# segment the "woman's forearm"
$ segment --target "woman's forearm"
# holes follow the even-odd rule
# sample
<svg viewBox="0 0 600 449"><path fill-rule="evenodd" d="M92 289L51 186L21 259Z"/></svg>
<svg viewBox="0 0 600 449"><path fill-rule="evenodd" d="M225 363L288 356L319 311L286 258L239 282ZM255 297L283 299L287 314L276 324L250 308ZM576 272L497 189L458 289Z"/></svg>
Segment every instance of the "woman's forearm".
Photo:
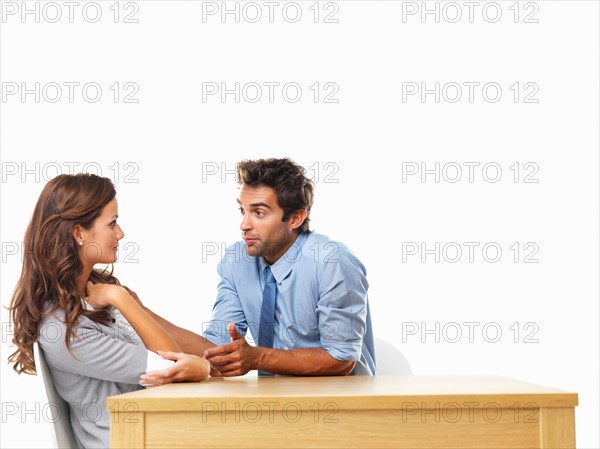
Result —
<svg viewBox="0 0 600 449"><path fill-rule="evenodd" d="M158 350L167 351L181 352L181 348L175 339L156 321L126 292L122 295L119 295L113 304L127 320L140 337L147 349L157 353Z"/></svg>
<svg viewBox="0 0 600 449"><path fill-rule="evenodd" d="M155 313L151 310L144 306L144 309L152 319L154 319L164 330L168 332L181 348L184 353L202 356L205 350L215 346L213 343L199 335L189 330L177 326Z"/></svg>

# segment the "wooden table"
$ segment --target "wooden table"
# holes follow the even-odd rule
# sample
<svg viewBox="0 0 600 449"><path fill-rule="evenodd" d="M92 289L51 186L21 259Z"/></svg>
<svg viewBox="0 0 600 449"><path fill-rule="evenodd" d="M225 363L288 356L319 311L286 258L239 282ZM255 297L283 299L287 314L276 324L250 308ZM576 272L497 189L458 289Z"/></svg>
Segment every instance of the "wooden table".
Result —
<svg viewBox="0 0 600 449"><path fill-rule="evenodd" d="M111 448L271 448L477 448L575 448L575 428L574 409L578 400L577 394L497 376L380 376L337 377L212 378L205 382L175 384L109 397L106 404L111 413Z"/></svg>

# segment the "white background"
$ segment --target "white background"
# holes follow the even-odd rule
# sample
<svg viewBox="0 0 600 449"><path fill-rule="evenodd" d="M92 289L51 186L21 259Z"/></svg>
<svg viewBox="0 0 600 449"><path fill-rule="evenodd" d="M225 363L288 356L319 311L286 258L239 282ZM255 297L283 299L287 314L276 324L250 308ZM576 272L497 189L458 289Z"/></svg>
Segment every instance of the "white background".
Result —
<svg viewBox="0 0 600 449"><path fill-rule="evenodd" d="M126 233L114 273L158 313L182 326L200 333L216 296L218 255L211 250L236 241L240 235L233 168L239 159L288 156L305 167L316 182L316 200L311 216L314 229L350 246L367 267L374 334L394 343L406 356L415 374L494 374L577 392L577 445L581 448L598 448L598 327L599 7L595 1L479 2L471 12L465 3L437 3L439 20L432 14L421 16L422 2L298 2L303 17L292 23L298 8L283 1L274 7L271 24L267 5L239 3L240 17L207 14L222 3L141 1L129 3L100 2L75 5L71 23L65 3L25 2L28 9L39 8L39 24L34 14L21 16L22 2L2 2L1 43L1 157L2 305L7 306L20 272L21 255L17 248L44 183L60 172L81 171L100 172L116 181L121 225ZM5 359L11 351L7 312L2 308L1 447L45 447L49 442L36 378L15 375ZM240 82L239 103L233 94L204 96L209 86L232 88ZM298 83L303 97L293 103L294 89L284 98L281 88L287 83ZM98 83L103 96L94 103L95 90L81 91L86 83ZM432 172L421 179L421 168L434 169L439 162L439 183ZM414 86L433 90L428 95L407 95ZM441 250L422 259L421 248L434 250L437 241ZM279 83L270 102L266 82ZM34 91L39 82L39 102L34 93L21 96L23 87ZM262 97L255 103L256 90L253 83L263 87ZM475 242L472 263L465 242ZM68 82L79 83L69 100ZM492 263L497 246L503 250L498 262ZM263 17L256 23L249 23L256 15L258 5ZM471 99L465 83L476 83ZM494 86L500 86L502 96L496 102ZM474 163L472 183L466 163ZM63 89L58 100L55 82ZM463 176L455 181L457 165ZM93 24L98 9L103 15Z"/></svg>

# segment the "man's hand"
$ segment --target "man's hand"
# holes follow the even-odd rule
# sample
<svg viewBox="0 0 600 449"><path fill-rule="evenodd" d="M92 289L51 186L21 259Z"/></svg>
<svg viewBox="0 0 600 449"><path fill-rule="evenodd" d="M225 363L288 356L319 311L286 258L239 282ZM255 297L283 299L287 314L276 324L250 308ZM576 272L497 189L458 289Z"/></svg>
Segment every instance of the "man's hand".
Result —
<svg viewBox="0 0 600 449"><path fill-rule="evenodd" d="M199 381L206 380L209 376L210 364L206 359L193 355L182 353L157 351L160 356L167 359L177 361L172 366L164 370L154 371L140 375L140 383L150 386L157 386L175 382L190 381Z"/></svg>
<svg viewBox="0 0 600 449"><path fill-rule="evenodd" d="M231 339L231 343L208 349L204 353L204 357L220 372L223 377L240 376L245 374L251 370L257 369L260 348L249 345L245 339L236 331L235 323L229 323L228 329Z"/></svg>

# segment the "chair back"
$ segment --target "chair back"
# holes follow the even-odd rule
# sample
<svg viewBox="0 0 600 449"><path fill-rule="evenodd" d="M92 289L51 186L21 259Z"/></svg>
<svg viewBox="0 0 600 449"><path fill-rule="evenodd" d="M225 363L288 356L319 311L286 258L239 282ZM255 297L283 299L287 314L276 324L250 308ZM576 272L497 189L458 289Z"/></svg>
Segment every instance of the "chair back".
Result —
<svg viewBox="0 0 600 449"><path fill-rule="evenodd" d="M37 374L42 380L51 417L45 416L51 426L51 433L53 440L53 448L60 449L76 449L79 447L74 436L71 424L69 406L62 398L55 389L49 369L45 361L42 349L39 347L38 342L35 342L33 348L36 370Z"/></svg>
<svg viewBox="0 0 600 449"><path fill-rule="evenodd" d="M400 350L388 341L376 337L374 340L375 346L375 350L377 357L377 374L411 375L413 373L409 363Z"/></svg>

